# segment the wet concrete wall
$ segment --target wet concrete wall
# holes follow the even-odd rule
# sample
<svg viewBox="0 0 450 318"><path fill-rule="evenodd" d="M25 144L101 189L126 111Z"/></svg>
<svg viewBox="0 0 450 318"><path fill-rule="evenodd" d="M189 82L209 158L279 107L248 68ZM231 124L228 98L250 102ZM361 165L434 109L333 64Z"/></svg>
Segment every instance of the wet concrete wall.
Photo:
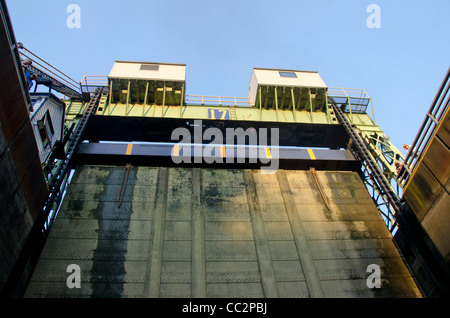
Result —
<svg viewBox="0 0 450 318"><path fill-rule="evenodd" d="M131 169L121 198L124 167L82 166L77 169L63 204L24 297L376 297L419 297L420 293L404 264L380 215L357 173L349 172L317 171L317 177L324 191L322 196L311 172L280 170L276 174L266 175L257 170L243 170L137 167ZM366 282L370 274L367 270L372 263L381 268L381 288L370 288ZM71 263L80 267L80 288L68 288L67 281L72 272L66 270Z"/></svg>

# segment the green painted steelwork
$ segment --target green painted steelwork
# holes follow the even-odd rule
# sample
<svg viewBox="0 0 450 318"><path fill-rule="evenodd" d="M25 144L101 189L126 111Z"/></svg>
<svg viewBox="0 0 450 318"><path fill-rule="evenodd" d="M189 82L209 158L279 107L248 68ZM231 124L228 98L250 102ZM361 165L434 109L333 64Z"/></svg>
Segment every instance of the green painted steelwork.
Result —
<svg viewBox="0 0 450 318"><path fill-rule="evenodd" d="M347 117L366 143L373 156L379 164L387 179L396 183L397 171L396 162L403 162L404 157L398 149L392 144L379 126L375 124L372 100L363 90L334 88L327 91L309 88L289 87L258 87L258 96L253 107L214 105L192 105L184 103L186 98L174 99L175 95L170 93L174 87L174 82L138 81L126 80L119 84L117 79L110 79L111 94L103 94L96 115L168 118L203 119L268 122L326 124L339 125L334 113L327 100L340 104ZM81 115L85 106L82 102L67 100L66 117L69 123ZM176 83L180 96L184 95L184 83ZM119 87L127 87L126 91L119 93ZM395 184L396 192L400 194L401 190L399 186ZM370 105L372 117L366 111ZM210 95L208 99L200 99L207 101L214 101ZM321 95L327 94L326 99Z"/></svg>
<svg viewBox="0 0 450 318"><path fill-rule="evenodd" d="M355 129L359 133L377 164L395 192L400 197L402 193L402 189L397 180L399 168L404 160L403 155L389 140L385 133L375 122L375 116L371 97L362 89L301 87L268 85L259 85L257 89L256 101L247 98L192 95L185 95L185 81L174 81L116 78L110 78L104 81L109 87L109 93L103 94L98 108L95 115L135 117L213 120L248 122L262 122L297 123L339 125L331 104L335 104L339 106ZM85 104L75 101L67 101L67 112L66 116L68 123L75 121L82 114ZM86 88L90 84L86 81Z"/></svg>

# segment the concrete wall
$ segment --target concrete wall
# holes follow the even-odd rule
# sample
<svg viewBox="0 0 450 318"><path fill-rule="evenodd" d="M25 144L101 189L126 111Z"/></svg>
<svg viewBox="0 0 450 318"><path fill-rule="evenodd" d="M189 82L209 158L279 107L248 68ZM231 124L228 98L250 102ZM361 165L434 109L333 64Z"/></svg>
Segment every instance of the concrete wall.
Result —
<svg viewBox="0 0 450 318"><path fill-rule="evenodd" d="M292 297L416 297L421 295L393 243L392 238L359 176L353 172L318 171L317 174L330 208L329 212L310 171L281 171L271 175L261 174L259 170L247 170L135 167L131 168L121 206L117 205L124 171L124 167L82 166L77 169L65 199L24 297ZM381 267L381 288L370 289L367 285L367 268L371 263ZM80 288L69 289L66 284L69 274L67 268L71 263L80 266Z"/></svg>

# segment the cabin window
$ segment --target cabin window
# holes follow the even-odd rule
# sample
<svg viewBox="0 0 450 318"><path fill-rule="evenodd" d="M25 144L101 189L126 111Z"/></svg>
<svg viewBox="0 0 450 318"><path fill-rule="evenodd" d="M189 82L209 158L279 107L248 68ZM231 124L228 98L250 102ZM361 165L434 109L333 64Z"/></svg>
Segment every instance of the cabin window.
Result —
<svg viewBox="0 0 450 318"><path fill-rule="evenodd" d="M140 70L153 71L158 71L159 69L159 65L157 64L143 64L140 66Z"/></svg>
<svg viewBox="0 0 450 318"><path fill-rule="evenodd" d="M48 109L47 111L41 119L37 123L38 128L41 140L42 140L43 145L44 149L50 146L50 142L54 134L54 130L50 115Z"/></svg>
<svg viewBox="0 0 450 318"><path fill-rule="evenodd" d="M297 76L295 72L284 72L280 71L279 73L281 77L284 77L297 78Z"/></svg>

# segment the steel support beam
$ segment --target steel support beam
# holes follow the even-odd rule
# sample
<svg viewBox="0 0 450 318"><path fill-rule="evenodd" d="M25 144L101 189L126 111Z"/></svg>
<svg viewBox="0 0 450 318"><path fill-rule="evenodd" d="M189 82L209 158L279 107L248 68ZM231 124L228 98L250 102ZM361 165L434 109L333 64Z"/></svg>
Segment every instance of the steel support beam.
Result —
<svg viewBox="0 0 450 318"><path fill-rule="evenodd" d="M182 160L181 165L201 162L200 166L208 167L210 165L219 166L226 168L246 166L254 168L269 165L269 160L278 160L279 168L300 169L308 169L312 167L321 170L339 170L356 171L360 169L360 162L353 156L349 150L339 150L302 148L296 147L276 147L268 146L230 145L217 145L205 144L201 145L201 152L195 152L193 144L165 143L128 143L106 142L92 142L90 143L83 143L78 146L75 160L77 164L114 164L131 163L135 165L152 166L156 165L171 166L177 166ZM202 160L194 160L197 153L202 154Z"/></svg>

